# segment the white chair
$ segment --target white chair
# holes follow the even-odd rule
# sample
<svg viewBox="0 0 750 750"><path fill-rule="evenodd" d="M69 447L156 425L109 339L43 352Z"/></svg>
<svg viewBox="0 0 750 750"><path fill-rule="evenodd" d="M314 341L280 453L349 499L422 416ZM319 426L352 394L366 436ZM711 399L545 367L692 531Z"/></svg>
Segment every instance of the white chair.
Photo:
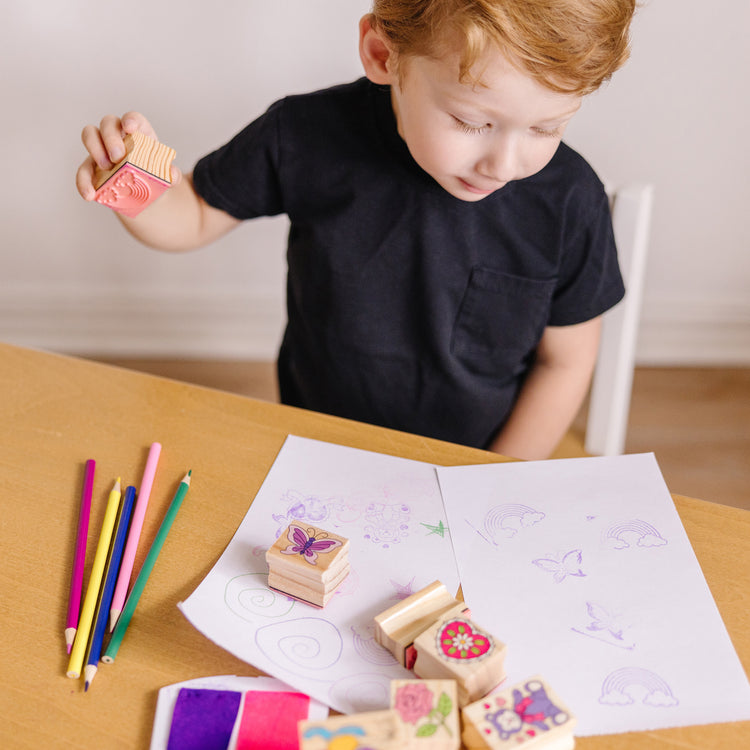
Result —
<svg viewBox="0 0 750 750"><path fill-rule="evenodd" d="M648 246L653 198L653 185L631 184L610 192L614 233L617 245L620 266L626 288L625 298L603 316L600 349L592 383L585 437L585 451L593 455L620 455L624 450L630 405L635 357L635 352Z"/></svg>

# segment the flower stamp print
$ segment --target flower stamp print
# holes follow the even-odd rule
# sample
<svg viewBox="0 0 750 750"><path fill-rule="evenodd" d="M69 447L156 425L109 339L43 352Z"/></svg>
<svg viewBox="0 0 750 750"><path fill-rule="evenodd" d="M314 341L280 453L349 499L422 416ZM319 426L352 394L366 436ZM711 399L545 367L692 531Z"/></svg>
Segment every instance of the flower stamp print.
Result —
<svg viewBox="0 0 750 750"><path fill-rule="evenodd" d="M464 619L455 619L448 622L438 631L437 638L438 653L442 654L448 660L466 661L482 658L492 651L494 644L491 636L484 633L469 621Z"/></svg>
<svg viewBox="0 0 750 750"><path fill-rule="evenodd" d="M411 682L402 686L397 690L394 708L399 714L403 721L412 724L416 724L420 718L428 715L433 706L434 697L432 691L423 683Z"/></svg>
<svg viewBox="0 0 750 750"><path fill-rule="evenodd" d="M409 732L415 737L422 738L431 737L441 730L453 736L449 723L454 712L454 700L442 689L438 695L430 689L427 682L409 681L397 688L393 702L393 707L399 715L404 724L414 724L413 730L409 728Z"/></svg>

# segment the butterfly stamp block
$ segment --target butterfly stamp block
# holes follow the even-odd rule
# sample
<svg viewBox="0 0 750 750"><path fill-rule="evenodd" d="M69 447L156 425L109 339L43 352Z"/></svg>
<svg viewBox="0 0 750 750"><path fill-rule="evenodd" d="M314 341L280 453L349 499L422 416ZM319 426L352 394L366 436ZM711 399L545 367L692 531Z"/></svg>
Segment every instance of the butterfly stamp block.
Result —
<svg viewBox="0 0 750 750"><path fill-rule="evenodd" d="M457 688L454 680L435 680L406 679L391 681L391 707L397 714L404 728L405 740L403 747L412 750L459 750L461 741L459 709L457 699Z"/></svg>
<svg viewBox="0 0 750 750"><path fill-rule="evenodd" d="M266 553L266 560L269 566L268 583L270 587L296 599L320 608L325 606L348 574L350 569L348 555L349 539L297 520L290 523Z"/></svg>
<svg viewBox="0 0 750 750"><path fill-rule="evenodd" d="M507 649L506 645L484 630L469 618L461 615L449 614L439 619L417 637L414 644L417 654L413 672L422 679L454 679L457 684L459 706L464 706L486 695L505 678L504 661Z"/></svg>
<svg viewBox="0 0 750 750"><path fill-rule="evenodd" d="M516 685L489 695L465 707L462 711L464 746L470 750L498 750L521 747L530 750L571 750L575 743L573 735L576 719L544 680L538 675Z"/></svg>
<svg viewBox="0 0 750 750"><path fill-rule="evenodd" d="M450 613L470 615L467 605L454 597L440 581L435 581L377 615L374 619L376 641L394 655L401 665L412 670L416 658L415 639L439 618Z"/></svg>

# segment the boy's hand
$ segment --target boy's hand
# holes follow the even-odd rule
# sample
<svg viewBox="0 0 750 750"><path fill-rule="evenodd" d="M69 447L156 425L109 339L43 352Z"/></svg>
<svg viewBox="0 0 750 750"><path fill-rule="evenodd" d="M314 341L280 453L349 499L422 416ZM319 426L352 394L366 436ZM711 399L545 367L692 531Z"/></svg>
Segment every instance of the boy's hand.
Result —
<svg viewBox="0 0 750 750"><path fill-rule="evenodd" d="M110 114L103 118L98 128L93 125L86 125L80 135L89 155L81 164L76 174L76 185L81 196L88 201L92 201L96 195L93 181L96 168L107 170L124 158L126 152L123 137L129 133L140 132L156 140L155 131L146 118L138 112L128 112L120 118ZM172 164L172 186L176 185L181 180L181 171Z"/></svg>

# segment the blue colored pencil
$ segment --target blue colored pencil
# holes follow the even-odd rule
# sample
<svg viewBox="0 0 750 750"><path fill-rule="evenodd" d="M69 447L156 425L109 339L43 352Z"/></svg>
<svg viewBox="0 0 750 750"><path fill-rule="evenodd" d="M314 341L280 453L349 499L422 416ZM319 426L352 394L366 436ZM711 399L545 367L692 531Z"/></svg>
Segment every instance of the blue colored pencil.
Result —
<svg viewBox="0 0 750 750"><path fill-rule="evenodd" d="M95 624L89 644L85 659L86 664L84 668L85 690L89 687L97 671L104 637L109 617L109 611L119 571L120 564L127 536L136 493L135 486L128 486L126 490L118 512L118 516L106 566L103 585L95 616Z"/></svg>

